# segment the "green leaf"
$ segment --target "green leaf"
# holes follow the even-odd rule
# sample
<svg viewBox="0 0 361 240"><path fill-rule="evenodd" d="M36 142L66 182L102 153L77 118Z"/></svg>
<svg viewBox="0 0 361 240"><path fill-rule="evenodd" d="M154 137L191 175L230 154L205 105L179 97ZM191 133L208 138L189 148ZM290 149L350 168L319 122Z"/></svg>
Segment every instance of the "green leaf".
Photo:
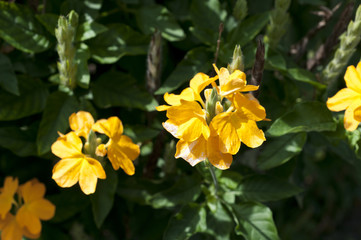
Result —
<svg viewBox="0 0 361 240"><path fill-rule="evenodd" d="M269 54L266 59L266 64L265 68L269 68L278 70L283 71L287 71L287 65L286 61L282 55L281 53L275 52L270 53L269 51Z"/></svg>
<svg viewBox="0 0 361 240"><path fill-rule="evenodd" d="M236 228L236 233L241 235L247 240L278 240L279 238L277 230L273 220L272 214L271 210L267 207L261 204L257 203L243 203L239 205L232 205L235 214L239 221L239 224Z"/></svg>
<svg viewBox="0 0 361 240"><path fill-rule="evenodd" d="M154 138L160 133L160 130L147 127L143 125L139 125L131 126L127 125L124 129L124 134L128 136L135 142L145 142Z"/></svg>
<svg viewBox="0 0 361 240"><path fill-rule="evenodd" d="M240 45L241 47L246 45L249 42L255 39L255 38L266 25L268 23L269 19L269 15L266 11L266 13L264 13L252 16L241 22L241 24L230 33L230 37L227 41L230 47L233 49L236 44Z"/></svg>
<svg viewBox="0 0 361 240"><path fill-rule="evenodd" d="M238 187L236 191L238 191L241 197L249 201L258 201L263 202L272 201L276 201L281 199L290 197L299 193L303 190L285 180L269 176L261 175L256 176L252 176L244 179Z"/></svg>
<svg viewBox="0 0 361 240"><path fill-rule="evenodd" d="M37 20L45 27L48 32L54 36L55 36L55 28L57 27L59 16L55 14L47 13L43 14L39 14L35 15Z"/></svg>
<svg viewBox="0 0 361 240"><path fill-rule="evenodd" d="M77 50L75 58L75 62L77 63L77 74L76 79L77 83L80 87L88 89L87 88L89 87L90 77L88 65L88 61L90 57L90 53L88 48L86 44L81 44L79 48Z"/></svg>
<svg viewBox="0 0 361 240"><path fill-rule="evenodd" d="M25 117L41 112L45 108L46 100L48 96L48 91L45 85L41 81L32 79L28 77L18 77L19 84L20 96L16 96L7 92L0 90L0 121L6 121L19 119Z"/></svg>
<svg viewBox="0 0 361 240"><path fill-rule="evenodd" d="M326 87L327 86L318 82L317 82L314 74L304 69L298 68L290 68L292 69L288 69L288 73L291 78L297 81L304 82L308 83L318 88L319 89L325 89Z"/></svg>
<svg viewBox="0 0 361 240"><path fill-rule="evenodd" d="M100 228L113 206L115 192L116 192L118 180L117 174L110 164L107 164L106 168L105 166L106 176L107 176L105 180L99 180L96 188L96 192L92 195L90 197L92 205L92 209L95 222L98 228Z"/></svg>
<svg viewBox="0 0 361 240"><path fill-rule="evenodd" d="M63 1L63 3L61 6L61 12L63 15L67 15L72 10L76 11L80 17L80 22L86 22L86 21L90 22L97 18L99 14L99 10L101 9L102 5L102 0L65 0L67 1Z"/></svg>
<svg viewBox="0 0 361 240"><path fill-rule="evenodd" d="M212 45L216 44L218 37L219 27L220 23L224 21L226 17L227 12L221 8L220 2L217 0L193 0L191 4L190 11L191 18L194 26L190 30L199 40L208 45Z"/></svg>
<svg viewBox="0 0 361 240"><path fill-rule="evenodd" d="M307 133L298 133L296 134L289 134L279 137L272 139L267 138L267 144L264 145L257 160L258 166L260 170L265 170L281 165L285 163L302 151L304 145L306 141Z"/></svg>
<svg viewBox="0 0 361 240"><path fill-rule="evenodd" d="M176 67L174 71L170 74L161 87L157 90L155 94L163 94L167 92L170 92L176 89L184 83L190 81L196 73L201 72L208 72L212 67L211 63L212 63L213 58L212 54L203 47L193 49L188 52L184 58Z"/></svg>
<svg viewBox="0 0 361 240"><path fill-rule="evenodd" d="M36 148L35 139L34 129L30 129L29 127L4 127L0 129L0 146L8 149L12 151L15 155L23 157L28 156L36 156L37 154Z"/></svg>
<svg viewBox="0 0 361 240"><path fill-rule="evenodd" d="M197 232L204 231L206 227L206 212L204 208L200 205L193 203L181 207L183 208L174 216L170 220L164 235L163 240L183 240L187 239L191 236Z"/></svg>
<svg viewBox="0 0 361 240"><path fill-rule="evenodd" d="M326 107L325 103L317 102L303 102L295 105L295 106L291 111L286 113L275 121L268 130L267 134L271 136L279 136L284 135L290 133L305 132L314 131L334 131L336 128L336 124L333 119L330 111Z"/></svg>
<svg viewBox="0 0 361 240"><path fill-rule="evenodd" d="M130 27L126 25L122 24L114 24L109 26L108 27L108 31L104 32L96 37L90 40L88 45L91 52L92 57L96 60L103 64L109 64L113 63L117 61L122 57L126 55L139 55L146 54L148 49L149 41L149 37L145 36L141 33L137 32Z"/></svg>
<svg viewBox="0 0 361 240"><path fill-rule="evenodd" d="M155 107L158 105L156 101L149 93L144 90L141 90L135 85L136 81L129 75L119 72L111 71L104 74L97 79L92 86L95 104L102 108L105 108L117 106L137 108L144 110L151 111L155 110Z"/></svg>
<svg viewBox="0 0 361 240"><path fill-rule="evenodd" d="M18 95L19 95L18 82L11 63L10 59L5 55L0 53L0 86L5 90L13 94Z"/></svg>
<svg viewBox="0 0 361 240"><path fill-rule="evenodd" d="M103 25L95 22L84 22L78 26L75 39L77 40L75 41L84 41L95 37L99 34L104 32L108 29Z"/></svg>
<svg viewBox="0 0 361 240"><path fill-rule="evenodd" d="M136 12L136 20L139 27L144 33L148 35L152 34L156 30L160 30L162 37L170 41L177 41L181 40L185 38L185 34L181 27L179 26L174 17L169 11L166 7L159 5L154 4L150 5L147 5L138 9Z"/></svg>
<svg viewBox="0 0 361 240"><path fill-rule="evenodd" d="M150 200L150 204L155 208L160 208L173 207L179 204L185 204L189 202L194 202L199 196L201 192L200 184L200 180L187 176L178 181L170 188L164 191L158 193L153 196Z"/></svg>
<svg viewBox="0 0 361 240"><path fill-rule="evenodd" d="M216 238L214 239L221 240L229 240L230 238L229 234L230 235L234 226L233 220L230 215L225 208L220 202L221 201L217 201L216 210L213 214L208 214L207 217L207 227L205 231L205 232L210 234Z"/></svg>
<svg viewBox="0 0 361 240"><path fill-rule="evenodd" d="M79 110L79 104L74 96L69 96L65 93L61 92L53 92L49 97L46 104L40 124L37 136L37 147L39 155L45 154L49 151L51 146L56 140L58 136L58 132L65 134L69 128L69 124L68 120L70 115L75 112Z"/></svg>
<svg viewBox="0 0 361 240"><path fill-rule="evenodd" d="M40 24L36 20L31 10L23 5L19 5L15 3L9 3L4 1L0 1L0 37L16 48L22 51L30 53L35 53L44 51L48 49L51 44L47 36L46 32Z"/></svg>

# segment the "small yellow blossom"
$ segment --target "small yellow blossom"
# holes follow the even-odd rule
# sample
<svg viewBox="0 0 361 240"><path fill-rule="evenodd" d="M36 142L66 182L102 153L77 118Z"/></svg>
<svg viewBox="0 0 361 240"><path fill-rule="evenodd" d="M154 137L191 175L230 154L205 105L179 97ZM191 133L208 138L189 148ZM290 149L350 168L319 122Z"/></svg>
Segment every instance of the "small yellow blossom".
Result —
<svg viewBox="0 0 361 240"><path fill-rule="evenodd" d="M238 152L242 141L248 146L254 148L260 146L265 140L264 134L262 130L258 129L256 121L266 120L266 115L265 110L252 95L240 93L258 90L258 86L247 85L246 76L243 72L236 70L230 74L226 68L219 69L214 65L217 76L211 78L203 73L196 74L190 81L190 87L186 88L180 95L166 93L164 96L165 101L170 105L157 106L157 111L167 111L168 120L163 123L163 127L175 137L179 139L177 146L175 157L184 159L193 166L202 161L208 159L211 164L220 169L225 169L229 168L232 162L232 156ZM212 89L203 89L210 84L214 87ZM200 93L204 90L205 103ZM219 78L219 86L214 82Z"/></svg>
<svg viewBox="0 0 361 240"><path fill-rule="evenodd" d="M79 111L79 112L71 114L70 118L69 116L69 120L70 128L79 136L81 136L87 139L90 131L91 130L94 123L94 120L92 116L89 112L81 111Z"/></svg>
<svg viewBox="0 0 361 240"><path fill-rule="evenodd" d="M107 155L115 171L122 167L126 174L131 175L135 173L134 165L132 161L136 159L140 155L140 150L139 146L133 143L131 139L123 134L123 126L121 120L117 117L109 117L111 118L98 120L94 125L93 128L94 131L107 135L109 137L109 141L104 145L107 149ZM104 152L104 146L100 145L97 149L98 153Z"/></svg>
<svg viewBox="0 0 361 240"><path fill-rule="evenodd" d="M13 201L14 194L16 193L18 186L18 180L11 177L6 177L5 179L4 186L0 193L0 219L4 219L6 215L11 209L11 208Z"/></svg>
<svg viewBox="0 0 361 240"><path fill-rule="evenodd" d="M55 215L55 206L48 200L44 199L45 191L45 185L35 180L29 181L19 187L18 186L18 180L7 177L5 180L4 187L2 193L6 192L11 195L11 207L13 203L17 207L13 209L15 216L9 210L3 218L0 218L0 222L1 240L21 240L24 236L30 239L39 239L41 232L41 224L40 220L49 220ZM14 197L14 193L18 193L18 197Z"/></svg>
<svg viewBox="0 0 361 240"><path fill-rule="evenodd" d="M105 171L99 161L86 155L82 153L83 144L81 140L73 131L59 138L51 147L52 153L62 159L54 166L52 179L53 178L59 186L64 187L70 187L74 185L79 181L79 184L82 190L86 194L91 194L95 192L98 177L99 179L105 179L106 177Z"/></svg>
<svg viewBox="0 0 361 240"><path fill-rule="evenodd" d="M355 130L358 126L361 121L361 110L360 112L361 106L361 62L359 62L356 68L352 65L348 67L345 74L344 79L346 83L346 88L343 88L332 97L327 99L327 107L332 111L336 112L345 110L344 121L344 126L346 130L351 131Z"/></svg>

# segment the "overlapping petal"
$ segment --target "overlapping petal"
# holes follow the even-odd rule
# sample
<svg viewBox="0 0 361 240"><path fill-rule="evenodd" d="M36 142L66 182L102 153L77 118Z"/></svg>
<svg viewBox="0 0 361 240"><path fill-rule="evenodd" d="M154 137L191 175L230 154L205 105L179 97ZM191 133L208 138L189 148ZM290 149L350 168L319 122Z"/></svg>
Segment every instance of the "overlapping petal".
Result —
<svg viewBox="0 0 361 240"><path fill-rule="evenodd" d="M107 135L110 138L116 141L120 138L123 133L123 126L121 120L117 117L114 116L107 119L102 119L97 121L93 126L93 130L100 133Z"/></svg>
<svg viewBox="0 0 361 240"><path fill-rule="evenodd" d="M163 105L156 107L157 111L164 111L171 107L172 106L176 106L181 105L181 100L189 101L193 101L197 98L196 97L194 90L192 88L188 87L182 91L180 95L172 94L165 93L164 98L164 100L170 105Z"/></svg>
<svg viewBox="0 0 361 240"><path fill-rule="evenodd" d="M266 115L266 113L264 107L259 104L258 100L254 98L251 94L247 94L235 93L233 96L232 101L239 114L243 115L243 118L247 119L251 119L255 121L260 121L265 119Z"/></svg>
<svg viewBox="0 0 361 240"><path fill-rule="evenodd" d="M183 140L182 139L178 141L176 148L175 158L182 158L188 162L191 166L194 166L200 162L206 160L207 156L207 142L204 138L203 135L196 140L192 142L187 142Z"/></svg>
<svg viewBox="0 0 361 240"><path fill-rule="evenodd" d="M207 157L211 164L219 169L224 170L229 168L233 160L232 154L228 153L223 153L220 148L220 141L219 136L215 135L210 137L207 142Z"/></svg>
<svg viewBox="0 0 361 240"><path fill-rule="evenodd" d="M1 240L21 240L23 235L22 229L21 227L16 220L15 216L14 216L10 213L8 213L3 220L0 219Z"/></svg>
<svg viewBox="0 0 361 240"><path fill-rule="evenodd" d="M11 210L13 199L18 187L18 178L6 177L4 183L4 185L0 194L0 219L4 219L8 212Z"/></svg>
<svg viewBox="0 0 361 240"><path fill-rule="evenodd" d="M190 81L190 89L191 87L194 91L196 95L197 100L199 100L200 96L200 92L207 86L218 79L218 76L211 78L207 75L203 73L197 73Z"/></svg>
<svg viewBox="0 0 361 240"><path fill-rule="evenodd" d="M361 94L361 78L360 71L359 71L352 65L347 68L344 78L346 83L347 88L351 89ZM356 68L361 69L361 67L360 62L359 64Z"/></svg>
<svg viewBox="0 0 361 240"><path fill-rule="evenodd" d="M361 97L360 93L356 92L353 90L349 88L343 88L332 97L328 99L326 103L328 108L332 111L342 111L344 110L354 102L358 99L361 99Z"/></svg>
<svg viewBox="0 0 361 240"><path fill-rule="evenodd" d="M89 112L81 111L79 111L79 112L71 114L70 118L69 116L69 120L70 128L79 136L83 136L81 137L87 138L91 129L92 129L92 125L94 124L94 120L92 116Z"/></svg>

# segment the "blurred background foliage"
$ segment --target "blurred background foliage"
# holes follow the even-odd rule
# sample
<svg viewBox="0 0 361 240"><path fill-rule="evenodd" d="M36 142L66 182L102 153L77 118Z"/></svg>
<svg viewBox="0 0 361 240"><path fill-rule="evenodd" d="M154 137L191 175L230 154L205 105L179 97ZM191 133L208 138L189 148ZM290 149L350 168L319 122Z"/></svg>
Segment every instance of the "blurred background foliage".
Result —
<svg viewBox="0 0 361 240"><path fill-rule="evenodd" d="M180 239L359 239L361 232L359 225L361 213L360 189L361 171L359 144L361 140L360 131L346 132L343 127L343 113L331 114L324 102L344 85L343 76L347 65L357 65L361 55L359 43L361 19L354 19L360 1L322 0L265 1L217 0L170 0L166 1L144 0L42 0L23 1L0 1L0 183L7 176L13 176L24 182L35 177L47 185L47 198L57 206L56 215L52 220L43 223L42 239L137 239L141 240ZM264 42L264 70L258 99L265 108L270 121L258 124L266 132L267 141L258 149L250 149L243 145L235 157L230 170L216 172L222 189L220 198L215 197L211 177L203 165L193 168L182 159L174 159L175 140L162 129L161 122L166 120L165 113L155 113L155 106L163 103L162 95L167 92L179 93L197 71L213 75L212 63L216 62L218 67L226 67L230 62L235 45L240 45L244 55L244 65L249 83L256 72L251 69L263 59L256 59L256 49L263 46L258 42ZM118 116L125 126L125 134L141 147L141 155L135 162L136 172L134 176L128 176L121 171L115 172L106 165L107 179L99 181L95 195L85 196L77 186L61 190L51 178L52 168L58 160L49 150L59 133L69 132L68 116L79 110L89 111L97 119ZM80 15L73 43L76 49L73 61L77 67L76 86L71 88L63 87L56 64L59 60L55 30L60 15L66 16L72 9ZM348 55L334 68L327 68L340 44L339 36L346 31L351 20L357 23L348 34L353 36Z"/></svg>

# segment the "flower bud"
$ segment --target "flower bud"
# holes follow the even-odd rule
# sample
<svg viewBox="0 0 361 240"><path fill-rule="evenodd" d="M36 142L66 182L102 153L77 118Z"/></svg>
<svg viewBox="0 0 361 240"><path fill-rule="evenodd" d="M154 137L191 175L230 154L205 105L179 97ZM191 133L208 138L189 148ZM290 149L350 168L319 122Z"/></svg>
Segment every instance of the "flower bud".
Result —
<svg viewBox="0 0 361 240"><path fill-rule="evenodd" d="M206 103L206 112L208 113L206 117L207 123L210 123L214 116L215 117L216 115L216 104L218 100L218 94L216 88L214 87Z"/></svg>
<svg viewBox="0 0 361 240"><path fill-rule="evenodd" d="M227 67L229 72L232 73L236 70L244 71L244 63L243 54L239 45L236 45L233 54L232 61Z"/></svg>

